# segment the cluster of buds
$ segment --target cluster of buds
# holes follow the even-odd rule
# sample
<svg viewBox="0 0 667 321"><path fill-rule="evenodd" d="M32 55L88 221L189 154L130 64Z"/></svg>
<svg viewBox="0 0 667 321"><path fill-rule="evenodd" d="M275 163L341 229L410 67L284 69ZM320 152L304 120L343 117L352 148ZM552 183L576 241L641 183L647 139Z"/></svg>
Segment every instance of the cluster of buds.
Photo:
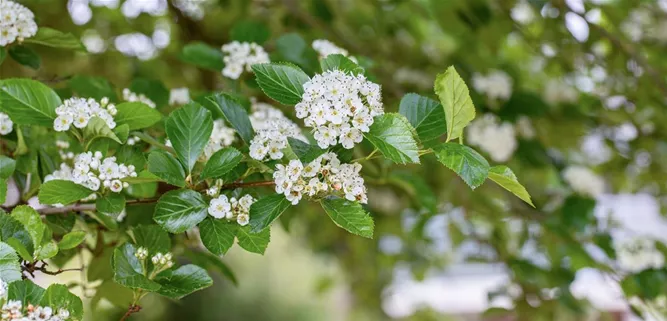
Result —
<svg viewBox="0 0 667 321"><path fill-rule="evenodd" d="M165 269L171 268L174 264L172 254L170 253L162 254L164 253L156 253L151 259L151 261L156 268L164 270Z"/></svg>

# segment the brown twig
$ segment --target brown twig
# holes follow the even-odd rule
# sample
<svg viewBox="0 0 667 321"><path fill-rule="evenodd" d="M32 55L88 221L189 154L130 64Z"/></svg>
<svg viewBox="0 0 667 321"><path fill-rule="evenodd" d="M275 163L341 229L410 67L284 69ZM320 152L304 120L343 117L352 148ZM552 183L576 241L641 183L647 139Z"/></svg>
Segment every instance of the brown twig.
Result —
<svg viewBox="0 0 667 321"><path fill-rule="evenodd" d="M83 271L83 267L81 268L63 269L59 269L55 271L50 271L45 268L49 265L45 261L41 260L43 261L33 262L33 263L25 261L21 266L22 271L27 273L34 278L34 272L38 271L48 275L57 275L65 272L74 271ZM43 263L41 266L36 265L39 263Z"/></svg>
<svg viewBox="0 0 667 321"><path fill-rule="evenodd" d="M125 314L123 315L119 321L123 321L127 320L130 316L131 314L135 313L140 312L142 308L140 306L136 304L131 304Z"/></svg>

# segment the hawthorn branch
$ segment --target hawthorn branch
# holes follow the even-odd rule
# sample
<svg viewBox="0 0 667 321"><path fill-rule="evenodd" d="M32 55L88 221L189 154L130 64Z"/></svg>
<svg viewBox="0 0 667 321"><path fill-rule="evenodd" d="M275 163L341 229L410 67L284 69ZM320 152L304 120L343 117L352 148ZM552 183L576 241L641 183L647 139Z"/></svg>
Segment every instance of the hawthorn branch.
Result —
<svg viewBox="0 0 667 321"><path fill-rule="evenodd" d="M77 203L71 205L60 207L49 207L35 210L40 214L45 215L58 214L62 214L70 212L89 211L95 210L96 206L94 203ZM136 204L140 204L153 203L157 201L157 198L152 198L148 199L137 199L125 201L127 205ZM6 208L7 212L11 210L11 208Z"/></svg>

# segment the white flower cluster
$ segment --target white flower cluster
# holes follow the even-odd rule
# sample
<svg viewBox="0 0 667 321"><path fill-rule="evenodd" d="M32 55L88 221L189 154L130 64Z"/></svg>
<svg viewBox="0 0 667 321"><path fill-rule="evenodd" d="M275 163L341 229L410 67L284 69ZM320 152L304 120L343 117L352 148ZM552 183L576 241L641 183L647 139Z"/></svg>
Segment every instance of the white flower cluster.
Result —
<svg viewBox="0 0 667 321"><path fill-rule="evenodd" d="M149 98L143 94L138 94L133 92L128 88L124 88L122 92L123 96L123 100L127 101L128 102L140 102L145 104L152 108L156 108L156 104Z"/></svg>
<svg viewBox="0 0 667 321"><path fill-rule="evenodd" d="M1 321L64 321L70 319L70 313L68 310L61 308L56 311L50 307L33 306L31 303L26 307L24 312L22 302L19 300L8 300L2 307L0 318Z"/></svg>
<svg viewBox="0 0 667 321"><path fill-rule="evenodd" d="M70 148L70 142L61 140L57 140L56 139L55 144L58 149L59 154L62 160L74 159L75 155L73 152L67 150Z"/></svg>
<svg viewBox="0 0 667 321"><path fill-rule="evenodd" d="M81 98L72 98L65 100L64 104L56 108L56 113L58 116L54 121L54 129L57 131L67 131L72 124L77 128L85 128L92 117L97 117L106 122L107 126L111 129L115 128L116 124L113 117L117 112L115 105L110 102L105 96L99 103L95 100L91 98L87 99Z"/></svg>
<svg viewBox="0 0 667 321"><path fill-rule="evenodd" d="M359 163L349 164L341 164L335 153L326 153L305 166L298 160L291 160L287 166L280 164L276 165L276 170L273 175L275 186L275 192L283 194L294 205L298 204L304 194L310 197L323 197L329 195L336 195L344 197L351 201L367 202L366 188L364 184L364 180L359 173L362 167Z"/></svg>
<svg viewBox="0 0 667 321"><path fill-rule="evenodd" d="M615 246L617 253L618 264L622 270L632 273L636 273L646 269L654 268L659 269L665 267L665 259L662 253L656 249L654 241L646 238L632 238L632 239L615 242Z"/></svg>
<svg viewBox="0 0 667 321"><path fill-rule="evenodd" d="M347 57L349 53L347 50L339 47L331 41L324 39L319 39L312 42L312 47L318 54L320 59L325 58L330 55L335 54L340 54ZM348 57L352 60L356 62L356 59L353 57Z"/></svg>
<svg viewBox="0 0 667 321"><path fill-rule="evenodd" d="M17 40L20 44L25 38L33 37L36 33L38 28L34 20L34 13L21 4L7 0L0 0L0 46L5 46L12 43Z"/></svg>
<svg viewBox="0 0 667 321"><path fill-rule="evenodd" d="M226 218L230 220L235 219L239 225L244 226L249 223L249 213L251 205L256 201L251 195L247 194L237 199L234 197L229 198L225 195L221 195L211 200L208 209L208 214L218 219ZM217 194L217 187L215 191Z"/></svg>
<svg viewBox="0 0 667 321"><path fill-rule="evenodd" d="M156 253L151 259L151 261L154 265L159 267L165 269L172 267L174 265L172 253L161 254L163 253Z"/></svg>
<svg viewBox="0 0 667 321"><path fill-rule="evenodd" d="M13 122L9 117L7 114L0 112L0 135L6 135L12 132L13 128Z"/></svg>
<svg viewBox="0 0 667 321"><path fill-rule="evenodd" d="M174 88L170 90L169 104L173 106L174 105L182 105L186 104L190 101L190 97L189 90L187 87L183 87L179 88Z"/></svg>
<svg viewBox="0 0 667 321"><path fill-rule="evenodd" d="M486 94L491 100L498 100L496 99L506 100L510 98L512 93L513 80L509 75L502 71L498 70L493 70L485 76L477 73L473 75L472 79L473 85L476 91Z"/></svg>
<svg viewBox="0 0 667 321"><path fill-rule="evenodd" d="M546 101L551 104L570 103L574 103L578 100L579 96L579 92L575 88L560 80L555 79L551 79L545 84L543 96Z"/></svg>
<svg viewBox="0 0 667 321"><path fill-rule="evenodd" d="M373 117L384 113L380 86L367 80L363 75L351 75L335 70L316 75L304 85L304 93L301 101L295 106L297 118L304 119L305 126L314 128L314 137L321 148L342 144L344 148L350 149L363 140L363 132L368 132L370 127L373 123Z"/></svg>
<svg viewBox="0 0 667 321"><path fill-rule="evenodd" d="M300 128L279 110L268 104L256 102L252 106L253 112L250 116L250 121L256 133L250 144L250 156L255 159L261 161L269 158L275 160L283 158L282 149L286 148L288 144L287 138L291 137L299 139L303 141L308 141L301 133Z"/></svg>
<svg viewBox="0 0 667 321"><path fill-rule="evenodd" d="M517 147L517 141L515 135L515 130L512 124L507 122L500 123L497 117L492 114L487 114L482 117L475 120L468 126L467 133L467 138L469 143L479 147L488 154L496 162L504 162L510 159Z"/></svg>
<svg viewBox="0 0 667 321"><path fill-rule="evenodd" d="M98 191L102 187L110 189L113 192L118 193L129 186L126 182L120 181L127 177L136 177L137 174L133 165L118 164L115 157L108 157L103 159L102 155L99 151L94 153L91 152L81 153L74 158L74 166L72 167L65 163L61 163L60 170L55 171L45 177L45 181L55 180L56 179L73 181L94 191Z"/></svg>
<svg viewBox="0 0 667 321"><path fill-rule="evenodd" d="M207 160L216 152L223 148L231 145L236 139L235 134L235 130L231 128L227 127L222 119L216 119L213 124L213 129L211 135L207 144L204 150L203 157Z"/></svg>
<svg viewBox="0 0 667 321"><path fill-rule="evenodd" d="M599 176L589 169L583 166L574 165L566 168L563 172L563 179L572 187L575 192L595 198L604 193L605 187L604 180Z"/></svg>
<svg viewBox="0 0 667 321"><path fill-rule="evenodd" d="M251 66L255 64L268 63L270 62L269 56L261 46L255 43L233 41L233 42L223 45L222 50L226 55L224 58L225 67L222 71L223 76L233 79L238 79L244 70L250 72L252 71Z"/></svg>

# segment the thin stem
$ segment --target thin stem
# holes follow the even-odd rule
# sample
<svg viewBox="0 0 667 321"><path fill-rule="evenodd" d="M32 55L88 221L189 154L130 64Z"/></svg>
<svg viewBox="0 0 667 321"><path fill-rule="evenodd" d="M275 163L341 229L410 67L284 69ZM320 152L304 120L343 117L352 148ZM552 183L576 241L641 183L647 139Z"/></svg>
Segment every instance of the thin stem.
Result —
<svg viewBox="0 0 667 321"><path fill-rule="evenodd" d="M61 214L71 212L86 211L90 211L95 210L95 203L78 203L62 207L49 207L35 210L42 215ZM131 204L152 203L157 201L157 198L152 198L150 199L137 199L125 201L127 205ZM15 206L10 207L2 207L6 211L11 211Z"/></svg>
<svg viewBox="0 0 667 321"><path fill-rule="evenodd" d="M135 131L130 134L138 137L142 140L152 145L169 152L174 153L174 149L161 143L152 137L144 133Z"/></svg>

